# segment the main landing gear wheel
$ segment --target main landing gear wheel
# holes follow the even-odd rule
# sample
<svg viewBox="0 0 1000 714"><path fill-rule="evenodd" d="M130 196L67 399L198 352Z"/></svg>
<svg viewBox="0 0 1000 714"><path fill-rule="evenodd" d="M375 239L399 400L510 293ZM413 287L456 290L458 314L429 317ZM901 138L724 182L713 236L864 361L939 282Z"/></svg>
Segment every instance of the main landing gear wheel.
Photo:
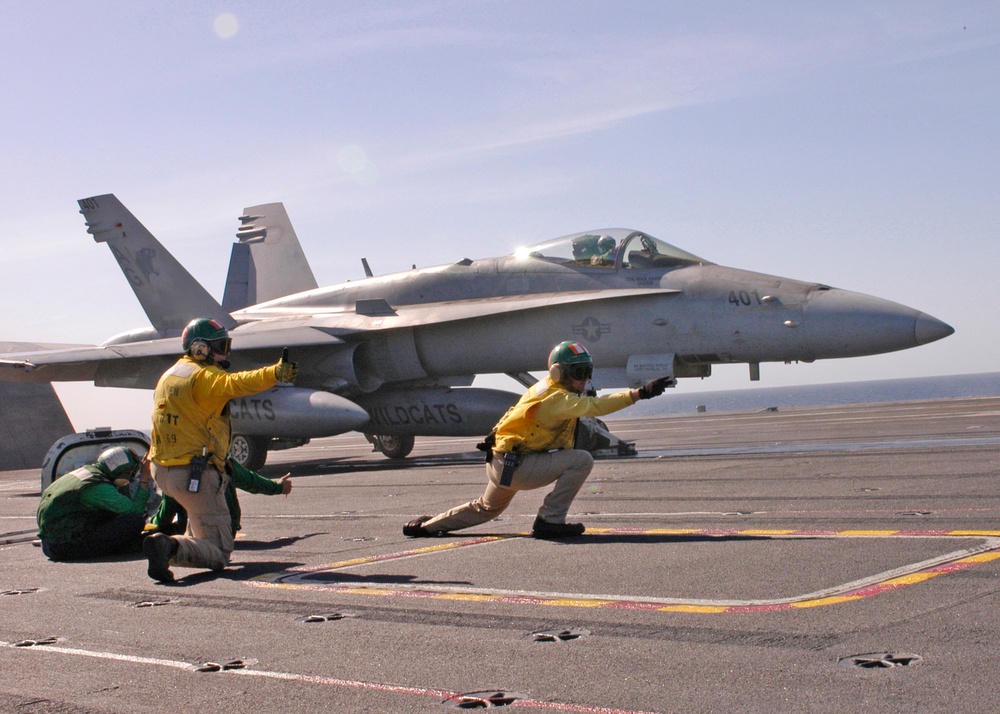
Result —
<svg viewBox="0 0 1000 714"><path fill-rule="evenodd" d="M373 444L374 450L382 453L387 457L391 459L403 459L412 452L415 440L413 435L374 435L366 434L366 438Z"/></svg>
<svg viewBox="0 0 1000 714"><path fill-rule="evenodd" d="M267 456L267 445L269 440L265 437L240 435L233 435L231 442L230 455L234 460L244 467L252 471L257 471L264 466Z"/></svg>

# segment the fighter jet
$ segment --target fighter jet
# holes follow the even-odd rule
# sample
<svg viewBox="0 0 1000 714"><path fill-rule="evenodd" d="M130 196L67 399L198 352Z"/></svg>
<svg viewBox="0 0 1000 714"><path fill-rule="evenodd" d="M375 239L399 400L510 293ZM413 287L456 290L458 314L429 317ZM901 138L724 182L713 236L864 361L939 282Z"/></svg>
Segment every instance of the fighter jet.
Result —
<svg viewBox="0 0 1000 714"><path fill-rule="evenodd" d="M286 346L301 369L295 386L281 385L259 395L232 402L235 456L252 467L262 466L267 450L304 444L308 439L360 430L388 457L403 458L412 450L414 436L484 436L519 395L509 391L471 387L476 374L507 374L528 386L552 345L567 338L580 341L592 352L597 366L593 380L596 389L634 387L654 377L707 378L714 364L747 363L755 380L762 362L801 362L879 354L928 344L954 333L952 327L926 313L885 299L819 284L721 266L638 230L618 228L584 231L516 250L511 256L457 262L375 277L364 261L366 277L327 287L318 287L281 203L246 208L233 250L223 303L212 297L113 194L79 200L89 234L109 246L151 321L151 326L117 335L98 345L34 345L0 342L0 381L93 381L96 385L152 389L162 372L180 355L179 334L194 317L216 317L231 330L234 370L270 365Z"/></svg>

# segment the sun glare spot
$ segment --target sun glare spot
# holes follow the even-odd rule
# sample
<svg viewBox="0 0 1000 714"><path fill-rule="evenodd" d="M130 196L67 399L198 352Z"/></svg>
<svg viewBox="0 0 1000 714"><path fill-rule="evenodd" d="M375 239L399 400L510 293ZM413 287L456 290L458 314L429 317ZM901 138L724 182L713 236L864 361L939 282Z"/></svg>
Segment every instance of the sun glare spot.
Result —
<svg viewBox="0 0 1000 714"><path fill-rule="evenodd" d="M350 144L341 148L337 155L337 163L340 169L350 176L355 183L364 186L369 186L376 182L378 175L376 167L368 158L363 148L354 144Z"/></svg>
<svg viewBox="0 0 1000 714"><path fill-rule="evenodd" d="M239 23L236 17L230 13L222 13L216 17L213 23L213 28L216 34L222 39L230 39L237 34L239 27Z"/></svg>

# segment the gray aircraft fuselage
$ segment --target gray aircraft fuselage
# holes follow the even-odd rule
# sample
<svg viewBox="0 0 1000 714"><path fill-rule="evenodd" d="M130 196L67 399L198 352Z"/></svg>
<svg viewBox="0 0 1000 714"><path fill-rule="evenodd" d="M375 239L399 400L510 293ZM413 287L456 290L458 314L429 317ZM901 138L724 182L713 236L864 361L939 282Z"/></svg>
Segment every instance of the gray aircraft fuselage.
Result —
<svg viewBox="0 0 1000 714"><path fill-rule="evenodd" d="M340 350L350 358L330 361L330 347L305 348L295 351L306 377L298 383L350 393L374 391L385 383L483 373L510 373L541 369L552 345L564 339L579 339L592 353L598 368L624 368L631 355L674 354L676 376L705 376L711 364L807 361L876 354L919 346L951 334L951 327L917 310L873 296L765 274L724 267L682 253L681 259L669 255L673 247L642 235L660 249L658 265L644 265L621 249L612 263L600 266L554 257L528 254L470 261L349 282L271 301L233 314L239 322L278 318L293 321L307 316L313 326L329 320L332 335L347 325ZM423 306L418 319L407 319L405 307ZM367 334L361 325L377 325L377 332ZM532 296L539 296L538 305L523 306ZM472 311L462 309L462 304L478 306ZM601 384L597 387L618 387L620 383ZM632 244L643 234L632 234Z"/></svg>
<svg viewBox="0 0 1000 714"><path fill-rule="evenodd" d="M748 363L754 380L762 362L789 362L871 355L920 346L952 334L952 327L916 309L865 294L718 265L638 231L610 229L567 236L498 258L470 260L316 288L228 312L213 300L112 195L80 200L95 240L108 243L155 326L117 335L99 346L36 346L5 342L8 359L0 359L0 378L18 381L91 381L100 386L151 388L179 354L179 329L195 310L211 310L231 326L233 369L247 369L273 363L284 346L301 368L295 386L284 385L231 403L234 433L257 439L258 451L272 438L294 443L353 430L407 438L422 435L485 434L518 396L511 392L470 387L476 375L506 373L527 384L531 371L545 370L547 353L561 340L578 340L592 353L595 363L594 385L597 389L631 387L658 376L707 377L713 364ZM283 261L260 261L255 270L282 273ZM160 304L176 295L192 297L185 307ZM245 215L246 223L266 217ZM279 277L295 282L286 270Z"/></svg>

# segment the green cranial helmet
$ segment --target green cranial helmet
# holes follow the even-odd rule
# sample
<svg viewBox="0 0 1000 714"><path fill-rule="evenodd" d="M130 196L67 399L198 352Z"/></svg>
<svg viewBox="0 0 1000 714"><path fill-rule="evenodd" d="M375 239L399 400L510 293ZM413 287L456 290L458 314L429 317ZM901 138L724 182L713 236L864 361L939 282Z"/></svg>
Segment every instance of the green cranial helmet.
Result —
<svg viewBox="0 0 1000 714"><path fill-rule="evenodd" d="M556 364L566 365L581 364L592 365L593 361L592 357L585 347L580 343L573 341L563 341L554 347L549 356L548 361L548 366L551 367Z"/></svg>
<svg viewBox="0 0 1000 714"><path fill-rule="evenodd" d="M217 320L209 318L198 318L191 321L184 329L182 335L182 345L185 352L190 352L193 345L198 342L202 342L214 352L225 355L230 353L231 342L227 328Z"/></svg>
<svg viewBox="0 0 1000 714"><path fill-rule="evenodd" d="M593 374L593 358L582 344L574 341L564 341L557 345L551 352L548 359L550 377L555 380L565 385L570 386L572 382L589 381Z"/></svg>
<svg viewBox="0 0 1000 714"><path fill-rule="evenodd" d="M141 460L135 452L128 448L117 446L103 450L99 455L96 462L100 469L113 480L124 479L131 480L139 471L141 464Z"/></svg>

